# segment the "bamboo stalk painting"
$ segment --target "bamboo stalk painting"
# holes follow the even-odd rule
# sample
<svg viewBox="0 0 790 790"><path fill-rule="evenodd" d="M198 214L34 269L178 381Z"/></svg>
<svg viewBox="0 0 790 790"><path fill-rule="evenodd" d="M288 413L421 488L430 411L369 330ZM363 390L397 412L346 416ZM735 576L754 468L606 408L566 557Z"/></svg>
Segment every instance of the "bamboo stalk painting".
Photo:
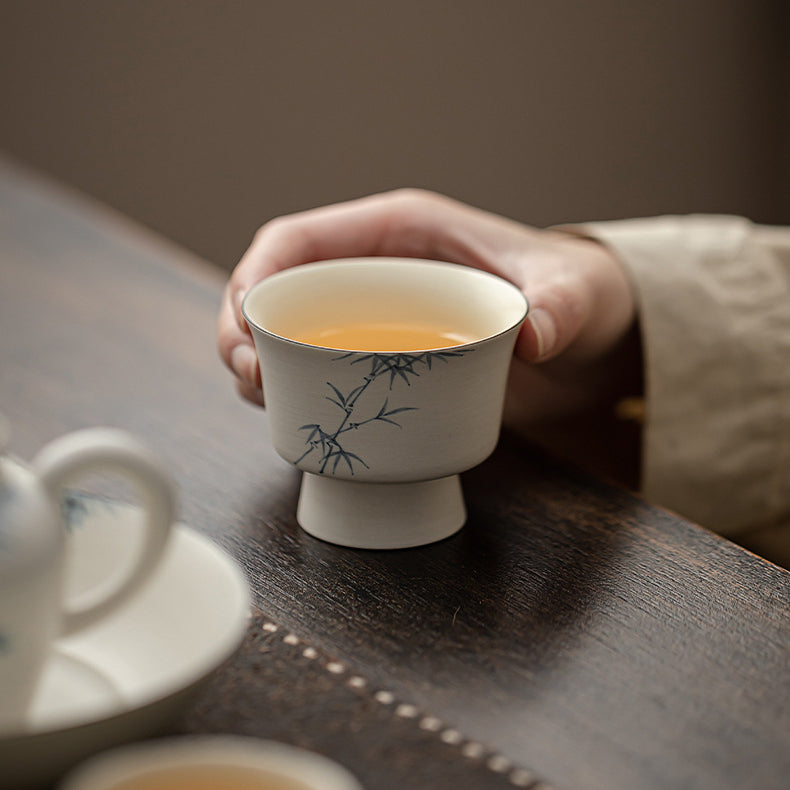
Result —
<svg viewBox="0 0 790 790"><path fill-rule="evenodd" d="M357 453L352 451L353 441L348 435L376 422L389 424L398 428L403 427L395 417L417 409L411 405L391 406L389 394L381 401L372 399L377 397L376 391L371 388L375 381L384 380L390 393L398 382L410 387L413 380L420 377L420 371L429 372L437 361L447 364L450 359L463 356L467 351L421 351L416 354L391 354L348 352L332 361L344 361L351 365L370 363L369 369L362 377L358 384L345 394L331 382L326 382L332 393L325 398L339 408L338 423L330 428L318 423L310 423L300 426L300 430L308 431L305 443L307 448L296 463L314 453L320 454L319 469L320 474L334 474L340 466L353 475L356 466L370 467Z"/></svg>

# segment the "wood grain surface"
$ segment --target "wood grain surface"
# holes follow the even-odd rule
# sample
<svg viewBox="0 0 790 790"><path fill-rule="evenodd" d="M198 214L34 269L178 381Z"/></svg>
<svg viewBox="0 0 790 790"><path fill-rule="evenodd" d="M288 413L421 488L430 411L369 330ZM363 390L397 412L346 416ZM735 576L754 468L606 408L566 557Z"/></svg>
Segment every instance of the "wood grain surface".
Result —
<svg viewBox="0 0 790 790"><path fill-rule="evenodd" d="M7 163L0 165L0 405L12 425L11 451L28 459L51 438L75 428L104 423L133 430L159 453L180 486L180 519L229 550L249 574L256 608L248 639L182 720L172 725L175 732L244 732L298 743L330 755L351 769L369 789L554 787L572 790L699 788L787 788L790 766L790 574L707 531L562 463L513 436L504 436L490 460L463 476L470 520L460 534L430 547L390 552L358 551L320 543L297 528L294 515L300 477L270 447L265 413L239 401L215 351L214 326L224 274L101 207Z"/></svg>

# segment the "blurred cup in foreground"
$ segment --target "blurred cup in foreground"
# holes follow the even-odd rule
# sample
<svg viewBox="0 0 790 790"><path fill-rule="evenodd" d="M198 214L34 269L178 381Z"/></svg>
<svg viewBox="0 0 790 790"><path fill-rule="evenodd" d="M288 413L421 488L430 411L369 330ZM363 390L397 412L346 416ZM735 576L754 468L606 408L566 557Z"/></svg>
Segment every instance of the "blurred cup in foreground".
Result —
<svg viewBox="0 0 790 790"><path fill-rule="evenodd" d="M364 790L355 778L341 766L325 757L296 747L272 741L236 736L183 736L150 741L100 754L73 771L60 786L60 790Z"/></svg>

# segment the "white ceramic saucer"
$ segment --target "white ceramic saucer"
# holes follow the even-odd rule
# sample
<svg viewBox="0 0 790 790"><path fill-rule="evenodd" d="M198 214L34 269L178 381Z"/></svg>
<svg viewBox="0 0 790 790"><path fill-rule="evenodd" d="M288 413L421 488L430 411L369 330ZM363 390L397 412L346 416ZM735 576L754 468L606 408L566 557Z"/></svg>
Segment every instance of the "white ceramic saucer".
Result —
<svg viewBox="0 0 790 790"><path fill-rule="evenodd" d="M17 731L0 733L0 788L19 790L50 784L68 768L97 751L157 732L182 711L204 680L235 651L246 633L249 617L249 588L243 573L229 557L206 538L178 524L159 568L140 594L110 619L57 643L46 668L26 725ZM71 589L78 588L112 562L122 562L139 533L139 511L133 507L87 497L76 497L68 508L73 537Z"/></svg>

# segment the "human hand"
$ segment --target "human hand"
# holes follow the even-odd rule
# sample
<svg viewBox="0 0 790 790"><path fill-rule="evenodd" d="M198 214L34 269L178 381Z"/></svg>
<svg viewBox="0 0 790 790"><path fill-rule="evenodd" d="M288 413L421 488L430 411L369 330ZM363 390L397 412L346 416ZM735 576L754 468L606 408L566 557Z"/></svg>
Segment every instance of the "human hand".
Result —
<svg viewBox="0 0 790 790"><path fill-rule="evenodd" d="M556 231L536 229L429 192L405 189L278 218L263 226L228 280L218 321L218 347L222 358L236 377L240 395L263 406L260 372L252 338L240 309L243 296L256 282L280 270L303 263L334 258L369 256L417 257L454 262L495 273L521 288L529 301L529 313L517 339L507 395L505 423L526 430L537 421L578 413L619 395L634 370L627 339L635 321L635 299L624 270L612 254L595 241Z"/></svg>

